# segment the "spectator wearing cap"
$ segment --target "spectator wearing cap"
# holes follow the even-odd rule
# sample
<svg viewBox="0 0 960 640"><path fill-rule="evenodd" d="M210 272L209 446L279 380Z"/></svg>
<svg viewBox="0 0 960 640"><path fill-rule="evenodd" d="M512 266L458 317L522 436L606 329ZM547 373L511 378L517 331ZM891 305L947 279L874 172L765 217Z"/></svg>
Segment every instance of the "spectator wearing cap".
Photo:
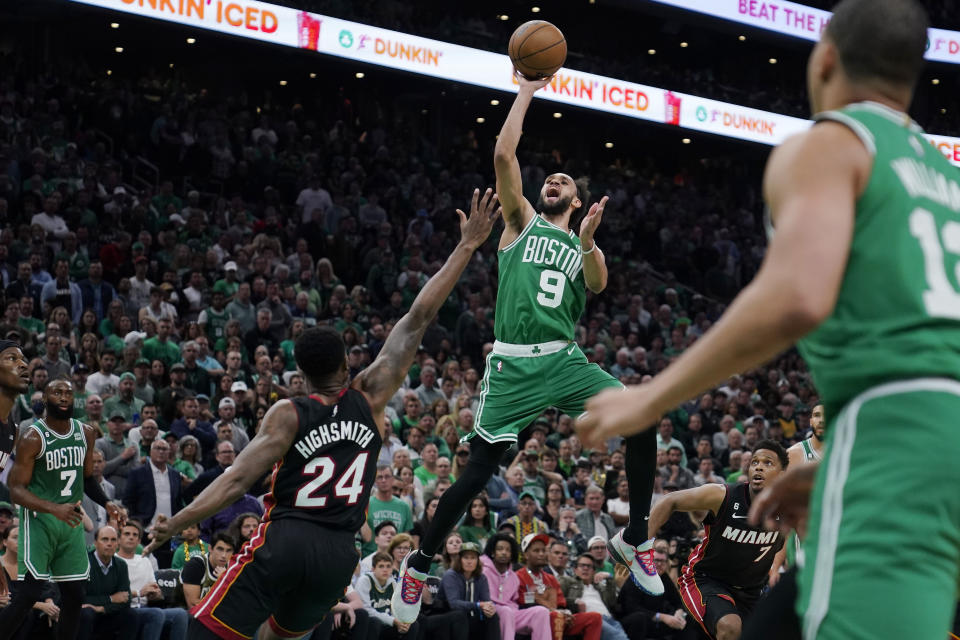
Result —
<svg viewBox="0 0 960 640"><path fill-rule="evenodd" d="M537 605L521 607L522 602L518 598L520 583L517 573L513 569L519 558L519 545L512 537L505 534L497 534L489 539L481 559L484 574L488 583L491 599L495 606L500 623L501 639L506 640L514 637L517 632L531 634L532 640L549 640L553 637L550 622L550 615L547 608Z"/></svg>
<svg viewBox="0 0 960 640"><path fill-rule="evenodd" d="M62 306L69 310L71 320L75 324L79 324L83 309L82 293L79 286L70 280L69 273L69 263L66 259L56 260L54 272L54 277L43 285L40 295L41 306L49 304L53 307Z"/></svg>
<svg viewBox="0 0 960 640"><path fill-rule="evenodd" d="M109 306L116 295L114 287L109 283L103 280L103 265L98 259L90 262L87 268L87 278L79 281L82 301L84 309L92 309L99 319L106 317Z"/></svg>
<svg viewBox="0 0 960 640"><path fill-rule="evenodd" d="M165 363L169 367L181 361L180 350L177 346L170 338L172 331L173 323L171 319L164 317L159 320L157 324L157 335L144 341L142 352L142 356L152 361L159 360Z"/></svg>
<svg viewBox="0 0 960 640"><path fill-rule="evenodd" d="M601 614L594 612L582 612L572 613L569 608L577 609L575 605L569 605L564 595L559 581L555 576L544 570L548 565L546 547L550 540L546 534L529 534L523 540L521 548L526 566L517 571L519 586L517 597L521 606L534 604L546 607L550 612L551 625L563 626L565 635L582 635L584 640L600 640L603 626Z"/></svg>
<svg viewBox="0 0 960 640"><path fill-rule="evenodd" d="M535 515L540 506L534 494L528 491L520 491L517 502L517 513L503 521L500 527L509 526L514 538L520 545L526 536L539 533L546 534L549 530L549 526ZM521 552L521 562L523 561Z"/></svg>
<svg viewBox="0 0 960 640"><path fill-rule="evenodd" d="M47 335L45 339L45 344L44 355L42 359L43 366L47 371L49 380L54 380L62 377L69 378L71 371L69 363L60 358L61 344L61 338L53 335Z"/></svg>
<svg viewBox="0 0 960 640"><path fill-rule="evenodd" d="M145 256L141 255L134 258L134 275L129 280L130 284L129 301L138 308L146 307L151 301L151 295L156 285L146 277L149 265L149 259Z"/></svg>
<svg viewBox="0 0 960 640"><path fill-rule="evenodd" d="M0 502L0 532L7 530L13 523L16 516L15 511L11 503L4 501Z"/></svg>
<svg viewBox="0 0 960 640"><path fill-rule="evenodd" d="M135 378L134 396L148 404L153 404L156 398L156 391L150 380L150 360L141 357L136 360L134 364L133 374Z"/></svg>
<svg viewBox="0 0 960 640"><path fill-rule="evenodd" d="M192 435L196 437L206 451L212 450L217 440L216 434L213 430L210 422L202 419L200 415L199 402L195 396L189 396L183 399L182 410L182 416L172 422L170 430L180 438L186 435Z"/></svg>
<svg viewBox="0 0 960 640"><path fill-rule="evenodd" d="M108 417L107 428L107 435L96 440L95 447L103 454L104 460L103 476L115 486L118 495L124 495L127 479L130 472L140 464L140 458L138 448L129 441L126 434L130 427L120 411Z"/></svg>
<svg viewBox="0 0 960 640"><path fill-rule="evenodd" d="M124 372L119 378L118 391L115 395L107 399L104 403L104 410L108 416L119 415L123 415L125 422L133 422L133 416L140 413L143 407L146 403L135 395L136 382L136 378L134 374L129 372Z"/></svg>
<svg viewBox="0 0 960 640"><path fill-rule="evenodd" d="M221 432L221 427L230 426L230 433L228 439L232 442L237 453L241 452L245 446L249 443L249 438L244 428L238 421L235 401L229 397L225 397L220 400L218 407L218 420L213 423L212 427L216 434L218 442L226 439Z"/></svg>
<svg viewBox="0 0 960 640"><path fill-rule="evenodd" d="M99 363L100 367L98 371L90 375L87 380L85 390L89 393L95 394L104 397L116 394L119 384L119 376L114 373L114 369L117 361L116 353L110 349L105 349L100 353Z"/></svg>
<svg viewBox="0 0 960 640"><path fill-rule="evenodd" d="M605 496L602 489L596 485L592 485L585 490L585 507L577 512L576 519L579 528L585 537L590 538L597 536L607 539L613 536L617 528L611 516L603 510Z"/></svg>
<svg viewBox="0 0 960 640"><path fill-rule="evenodd" d="M597 580L597 567L594 558L585 552L576 559L574 577L560 577L560 583L563 594L568 603L573 603L579 611L599 613L603 621L602 630L602 640L628 640L628 636L621 625L613 616L618 607L618 592L629 576L629 572L623 567L612 577Z"/></svg>
<svg viewBox="0 0 960 640"><path fill-rule="evenodd" d="M607 539L599 535L593 535L587 542L587 552L592 556L596 563L599 578L612 576L614 572L614 566L609 557L607 547Z"/></svg>
<svg viewBox="0 0 960 640"><path fill-rule="evenodd" d="M240 283L238 277L238 266L235 261L231 260L223 264L224 277L215 281L213 287L213 291L222 293L224 298L225 304L232 300L238 291Z"/></svg>
<svg viewBox="0 0 960 640"><path fill-rule="evenodd" d="M474 640L500 640L500 623L495 604L491 599L489 585L483 573L483 567L480 561L480 546L473 542L466 542L461 545L459 554L451 563L451 567L443 575L440 588L442 598L452 610L463 611L468 614L470 637Z"/></svg>

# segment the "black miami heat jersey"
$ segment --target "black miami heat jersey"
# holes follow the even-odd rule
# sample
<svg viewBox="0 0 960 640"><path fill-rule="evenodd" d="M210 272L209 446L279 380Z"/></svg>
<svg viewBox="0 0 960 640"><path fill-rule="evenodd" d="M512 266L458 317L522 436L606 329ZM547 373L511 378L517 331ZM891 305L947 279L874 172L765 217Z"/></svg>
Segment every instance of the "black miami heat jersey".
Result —
<svg viewBox="0 0 960 640"><path fill-rule="evenodd" d="M749 488L746 483L725 486L726 494L716 516L711 511L704 521L706 537L692 552L682 576L705 576L731 586L745 588L758 588L765 584L775 555L784 546L783 536L777 531L766 531L761 528L750 526L747 519L751 503Z"/></svg>
<svg viewBox="0 0 960 640"><path fill-rule="evenodd" d="M4 469L10 461L16 438L17 431L16 426L11 423L0 420L0 472Z"/></svg>
<svg viewBox="0 0 960 640"><path fill-rule="evenodd" d="M329 527L357 532L364 524L370 493L373 486L382 439L368 402L360 391L348 387L339 396L336 404L326 405L316 396L292 399L298 415L299 427L294 441L282 460L275 465L272 490L265 500L268 510L266 519L273 521L288 518L303 520Z"/></svg>

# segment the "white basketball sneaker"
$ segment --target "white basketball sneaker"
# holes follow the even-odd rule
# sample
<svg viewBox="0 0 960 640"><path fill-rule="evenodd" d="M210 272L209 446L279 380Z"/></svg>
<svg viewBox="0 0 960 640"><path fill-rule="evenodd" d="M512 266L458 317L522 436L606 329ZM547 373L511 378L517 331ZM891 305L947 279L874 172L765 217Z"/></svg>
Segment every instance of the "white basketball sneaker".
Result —
<svg viewBox="0 0 960 640"><path fill-rule="evenodd" d="M397 580L395 584L391 602L392 608L392 614L400 623L411 624L417 620L421 606L421 597L425 582L429 576L412 568L408 568L408 562L412 555L419 551L415 550L407 555L402 562Z"/></svg>
<svg viewBox="0 0 960 640"><path fill-rule="evenodd" d="M631 573L632 581L642 590L652 595L658 596L664 593L663 583L654 564L653 537L637 547L623 541L623 529L608 541L607 547L610 554L615 561L628 567Z"/></svg>

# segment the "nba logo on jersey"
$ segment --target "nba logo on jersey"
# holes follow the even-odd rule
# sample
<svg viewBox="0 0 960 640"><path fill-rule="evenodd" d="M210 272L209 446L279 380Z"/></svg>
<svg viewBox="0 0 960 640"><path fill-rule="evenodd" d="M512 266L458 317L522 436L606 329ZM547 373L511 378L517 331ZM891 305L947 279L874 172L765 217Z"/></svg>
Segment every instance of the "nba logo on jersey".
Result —
<svg viewBox="0 0 960 640"><path fill-rule="evenodd" d="M503 365L502 361L498 361L497 366L497 371L501 373Z"/></svg>

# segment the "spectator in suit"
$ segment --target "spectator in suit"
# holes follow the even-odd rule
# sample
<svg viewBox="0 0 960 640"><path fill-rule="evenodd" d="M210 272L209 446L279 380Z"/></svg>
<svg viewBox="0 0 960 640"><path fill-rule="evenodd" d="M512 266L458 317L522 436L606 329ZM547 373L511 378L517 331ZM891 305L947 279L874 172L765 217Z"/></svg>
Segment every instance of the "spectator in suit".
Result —
<svg viewBox="0 0 960 640"><path fill-rule="evenodd" d="M600 487L595 485L588 487L585 493L585 507L577 512L576 523L582 534L588 539L598 535L608 540L616 532L617 528L611 516L602 510L605 500L605 495Z"/></svg>
<svg viewBox="0 0 960 640"><path fill-rule="evenodd" d="M98 640L125 640L136 637L138 621L130 606L130 586L128 570L125 562L115 559L118 543L118 534L112 526L103 526L95 533L95 549L89 553L90 568L84 603L81 612L81 622L77 640L87 640L92 637Z"/></svg>
<svg viewBox="0 0 960 640"><path fill-rule="evenodd" d="M151 444L149 462L136 468L129 476L126 488L124 502L133 518L145 523L152 523L157 515L162 514L168 517L177 513L182 505L182 482L180 473L167 464L170 447L166 440L158 439ZM169 546L156 550L157 559L163 568L168 568L172 559L172 551Z"/></svg>

